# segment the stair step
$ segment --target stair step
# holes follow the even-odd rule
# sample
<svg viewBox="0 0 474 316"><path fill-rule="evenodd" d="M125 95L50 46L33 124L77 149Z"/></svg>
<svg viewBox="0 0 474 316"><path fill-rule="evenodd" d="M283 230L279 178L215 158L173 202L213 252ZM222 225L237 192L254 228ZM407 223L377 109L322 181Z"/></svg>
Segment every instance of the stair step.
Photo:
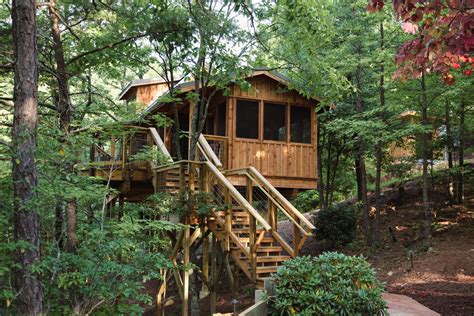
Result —
<svg viewBox="0 0 474 316"><path fill-rule="evenodd" d="M261 242L262 243L277 243L275 239L272 237L264 237ZM249 237L239 237L239 240L243 243L249 243L250 239ZM258 238L257 236L256 239Z"/></svg>
<svg viewBox="0 0 474 316"><path fill-rule="evenodd" d="M278 266L274 266L270 267L266 266L259 266L261 267L256 267L257 278L261 274L276 273L277 271Z"/></svg>
<svg viewBox="0 0 474 316"><path fill-rule="evenodd" d="M256 257L257 262L282 262L291 259L291 256L257 256L257 259Z"/></svg>
<svg viewBox="0 0 474 316"><path fill-rule="evenodd" d="M283 252L283 248L280 246L262 246L258 247L256 252L258 253L267 252Z"/></svg>

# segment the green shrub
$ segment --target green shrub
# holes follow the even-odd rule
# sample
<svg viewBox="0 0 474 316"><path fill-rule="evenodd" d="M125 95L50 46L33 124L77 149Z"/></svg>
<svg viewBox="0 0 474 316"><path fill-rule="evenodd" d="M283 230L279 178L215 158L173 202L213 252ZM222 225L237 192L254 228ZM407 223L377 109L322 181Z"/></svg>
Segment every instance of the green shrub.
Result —
<svg viewBox="0 0 474 316"><path fill-rule="evenodd" d="M320 199L319 196L319 192L315 190L308 190L298 193L297 196L293 199L292 203L299 211L304 213L309 212L317 208L319 204Z"/></svg>
<svg viewBox="0 0 474 316"><path fill-rule="evenodd" d="M383 286L375 277L374 271L363 257L349 256L334 252L327 252L317 257L299 257L285 262L283 267L279 270L276 276L276 297L270 301L270 308L273 314L280 315L372 315L383 314L386 308L386 303L382 298Z"/></svg>
<svg viewBox="0 0 474 316"><path fill-rule="evenodd" d="M339 204L328 208L320 210L314 217L314 222L316 229L316 238L327 240L333 246L343 246L353 241L356 235L357 221L357 213L355 207L347 204Z"/></svg>

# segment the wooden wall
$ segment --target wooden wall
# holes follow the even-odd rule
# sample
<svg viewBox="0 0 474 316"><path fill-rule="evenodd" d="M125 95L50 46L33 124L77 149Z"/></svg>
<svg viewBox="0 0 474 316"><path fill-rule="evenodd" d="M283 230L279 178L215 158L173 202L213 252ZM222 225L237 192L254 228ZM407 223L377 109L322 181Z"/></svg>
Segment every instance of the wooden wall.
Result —
<svg viewBox="0 0 474 316"><path fill-rule="evenodd" d="M256 76L246 80L251 84L251 88L248 92L239 86L234 84L231 88L233 98L234 97L239 97L257 99L287 103L303 105L315 105L316 101L305 98L295 91L285 91L286 87L277 83L276 81L264 75Z"/></svg>
<svg viewBox="0 0 474 316"><path fill-rule="evenodd" d="M136 100L137 104L141 104L141 107L138 107L137 110L140 109L144 108L157 98L158 94L160 94L169 89L166 83L158 83L160 84L155 84L145 85L137 87L136 98Z"/></svg>
<svg viewBox="0 0 474 316"><path fill-rule="evenodd" d="M316 101L304 98L295 91L287 91L274 80L265 76L257 76L248 80L252 86L251 91L245 91L235 84L231 89L231 94L227 100L228 110L228 130L227 135L229 139L229 169L234 169L254 166L277 187L302 188L316 188L317 170L316 163L317 125L316 113L311 111L312 132L311 144L294 143L288 141L275 141L263 140L263 101L271 101L296 106L306 106L314 109ZM236 103L238 99L260 101L260 126L259 139L244 139L236 137ZM236 184L239 184L239 180L235 179ZM289 126L289 116L288 121L287 126Z"/></svg>

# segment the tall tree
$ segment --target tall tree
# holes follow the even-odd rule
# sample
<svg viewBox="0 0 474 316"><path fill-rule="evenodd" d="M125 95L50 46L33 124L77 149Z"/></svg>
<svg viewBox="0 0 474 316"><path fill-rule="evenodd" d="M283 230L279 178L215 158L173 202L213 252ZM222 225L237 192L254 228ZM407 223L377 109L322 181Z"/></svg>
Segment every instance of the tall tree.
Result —
<svg viewBox="0 0 474 316"><path fill-rule="evenodd" d="M39 215L35 208L35 204L37 181L37 173L35 160L36 146L37 111L38 87L36 25L36 2L32 0L14 0L12 8L12 21L15 59L14 66L15 77L14 98L14 114L12 139L13 143L12 148L12 170L14 193L14 213L13 217L14 229L14 237L17 242L25 242L29 244L16 251L16 259L19 265L15 273L15 286L18 293L19 310L25 314L34 315L41 314L43 310L43 290L40 282L30 268L40 260L40 220Z"/></svg>
<svg viewBox="0 0 474 316"><path fill-rule="evenodd" d="M376 212L374 236L376 241L379 241L380 237L379 234L380 226L381 204L381 179L382 167L383 151L382 144L381 140L378 140L376 146L376 168L375 191L375 204ZM379 90L381 113L381 119L384 120L385 94L385 66L383 60L380 67L380 79ZM380 47L383 52L385 46L384 25L384 21L380 21Z"/></svg>
<svg viewBox="0 0 474 316"><path fill-rule="evenodd" d="M423 130L421 135L422 155L422 183L423 181L422 189L423 209L426 222L425 223L425 232L426 244L429 246L431 243L431 212L429 203L428 188L429 190L428 175L428 161L430 157L430 142L432 135L432 131L429 127L428 114L428 107L427 90L425 73L422 72L420 83L420 89L421 96L420 100L421 114L421 123Z"/></svg>
<svg viewBox="0 0 474 316"><path fill-rule="evenodd" d="M194 90L189 97L193 104L189 135L190 139L189 156L191 160L195 157L198 139L204 128L211 102L215 95L219 92L225 92L231 82L248 86L243 78L248 69L244 66L246 57L251 47L252 40L247 32L241 29L238 24L238 14L240 6L237 2L206 1L193 3L188 2L189 15L195 30L194 35L196 43L188 54L190 60L185 69L194 80Z"/></svg>
<svg viewBox="0 0 474 316"><path fill-rule="evenodd" d="M69 88L69 81L62 40L61 41L60 18L57 9L57 0L49 0L49 13L53 43L54 58L56 66L57 98L56 107L59 114L60 128L64 136L64 142L69 133L72 115L72 111ZM77 236L76 232L77 226L77 212L76 214L77 202L73 197L66 202L67 244L68 251L75 251L77 247ZM61 236L62 220L62 203L60 202L56 207L56 227L59 231L55 232L57 236ZM67 173L73 173L72 163L68 163L65 167ZM59 243L61 244L61 238L57 237Z"/></svg>
<svg viewBox="0 0 474 316"><path fill-rule="evenodd" d="M465 104L464 97L461 97L459 108L459 118L460 116L459 125L459 171L457 176L457 180L456 191L457 191L456 198L456 204L462 204L463 202L464 194L463 185L464 161L465 131Z"/></svg>

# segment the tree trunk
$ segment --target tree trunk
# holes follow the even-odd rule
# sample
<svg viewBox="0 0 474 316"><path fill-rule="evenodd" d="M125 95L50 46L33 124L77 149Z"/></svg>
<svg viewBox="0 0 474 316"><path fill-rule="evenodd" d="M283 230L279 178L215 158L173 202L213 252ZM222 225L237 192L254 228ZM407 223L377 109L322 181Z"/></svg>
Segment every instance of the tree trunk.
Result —
<svg viewBox="0 0 474 316"><path fill-rule="evenodd" d="M329 196L328 201L329 199L328 206L331 206L333 202L334 186L335 181L339 164L340 158L340 157L345 146L343 143L342 147L338 148L337 147L336 158L333 167L332 175L330 185L328 182L328 186L330 186L330 194L328 193Z"/></svg>
<svg viewBox="0 0 474 316"><path fill-rule="evenodd" d="M376 146L376 168L375 191L376 217L375 222L375 226L374 237L376 241L380 241L380 225L381 203L381 180L382 160L383 156L382 147L382 141L378 139ZM385 99L384 76L384 62L382 61L381 67L380 84L379 88L380 92L381 119L384 120L384 114L383 109L385 105ZM384 29L383 22L380 22L380 29L381 49L383 52L384 46Z"/></svg>
<svg viewBox="0 0 474 316"><path fill-rule="evenodd" d="M55 211L55 223L54 227L55 231L55 241L57 242L59 249L63 249L63 218L62 201L58 201L56 204Z"/></svg>
<svg viewBox="0 0 474 316"><path fill-rule="evenodd" d="M357 138L357 147L356 160L358 180L358 190L359 200L362 204L363 216L363 222L366 238L367 245L371 246L373 242L373 236L370 225L369 209L367 193L366 171L365 160L365 142L362 136L358 135ZM362 109L361 84L361 68L358 63L356 70L356 107L357 113L361 114L363 110ZM360 45L356 48L360 56Z"/></svg>
<svg viewBox="0 0 474 316"><path fill-rule="evenodd" d="M172 145L176 150L176 154L178 161L182 160L182 156L179 139L180 128L179 119L178 107L175 101L173 101L171 106L173 115L174 121L171 127L171 135ZM171 53L169 58L170 68L169 70L170 76L169 88L170 94L174 99L175 96L174 90L175 86L174 74Z"/></svg>
<svg viewBox="0 0 474 316"><path fill-rule="evenodd" d="M57 4L56 0L49 0L49 13L51 28L51 32L54 45L54 57L56 64L56 74L58 93L58 100L57 107L59 112L60 126L61 129L64 134L64 142L69 134L72 112L69 89L67 67L64 56L64 52L61 37L58 13L56 9ZM67 247L68 251L74 251L77 247L76 227L77 225L77 215L76 211L77 203L73 200L69 200L67 203L66 217L67 227ZM73 173L73 164L68 162L65 168L67 173Z"/></svg>
<svg viewBox="0 0 474 316"><path fill-rule="evenodd" d="M67 226L67 251L71 252L75 252L77 249L77 242L78 244L76 232L77 230L77 215L76 217L77 201L73 199L69 201L68 200L66 208Z"/></svg>
<svg viewBox="0 0 474 316"><path fill-rule="evenodd" d="M331 172L332 166L331 168L332 154L332 142L328 141L327 155L326 172L326 191L325 208L328 208L329 204L329 198L331 194L332 190L332 187L330 186ZM331 139L330 134L328 134L328 139Z"/></svg>
<svg viewBox="0 0 474 316"><path fill-rule="evenodd" d="M423 131L422 138L422 158L423 172L422 176L423 182L422 194L423 198L423 207L426 224L425 231L426 245L429 247L431 244L431 213L429 205L428 188L429 185L428 180L428 162L430 149L429 146L429 139L431 136L431 131ZM426 129L429 123L428 121L427 110L428 106L426 84L424 71L421 78L421 108L422 116L421 118L423 127Z"/></svg>
<svg viewBox="0 0 474 316"><path fill-rule="evenodd" d="M61 37L58 14L56 10L56 0L49 0L49 12L51 28L51 32L54 46L54 57L56 64L56 74L58 89L58 108L61 128L65 134L69 134L69 127L71 120L71 113L72 115L71 107L68 80L67 68L64 56L64 52Z"/></svg>
<svg viewBox="0 0 474 316"><path fill-rule="evenodd" d="M324 203L324 189L323 185L324 185L323 177L322 156L323 158L322 151L322 150L324 142L324 137L322 140L321 137L321 129L320 124L318 121L317 130L317 156L318 184L318 188L320 201L319 204L320 208L324 208L325 204Z"/></svg>
<svg viewBox="0 0 474 316"><path fill-rule="evenodd" d="M457 177L457 181L456 190L457 191L456 198L456 203L459 205L463 203L463 183L464 161L464 133L465 125L464 127L465 119L465 105L464 100L461 100L460 104L460 108L459 137L459 169Z"/></svg>
<svg viewBox="0 0 474 316"><path fill-rule="evenodd" d="M12 4L12 23L15 61L14 68L15 75L14 98L14 112L12 136L12 168L14 203L13 225L14 229L14 239L18 242L23 241L27 242L32 246L22 250L17 249L15 253L15 260L19 267L14 269L15 282L14 286L17 293L18 310L23 314L34 315L42 314L43 308L43 292L41 284L36 275L31 273L31 266L40 260L40 218L34 206L36 195L35 191L37 184L37 172L35 163L36 143L38 83L37 78L36 5L34 0L14 0Z"/></svg>
<svg viewBox="0 0 474 316"><path fill-rule="evenodd" d="M449 205L453 205L453 198L452 194L453 190L453 171L452 173L453 165L453 141L451 128L450 111L450 105L448 100L445 100L445 115L446 135L447 144L446 145L447 149L448 171L448 180L447 189Z"/></svg>

